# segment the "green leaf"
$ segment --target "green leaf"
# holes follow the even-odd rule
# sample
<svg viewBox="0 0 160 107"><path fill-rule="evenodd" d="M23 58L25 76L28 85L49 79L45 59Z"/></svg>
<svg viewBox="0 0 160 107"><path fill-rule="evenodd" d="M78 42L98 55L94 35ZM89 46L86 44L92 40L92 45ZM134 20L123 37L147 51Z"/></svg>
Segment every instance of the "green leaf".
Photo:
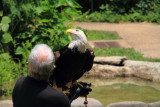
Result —
<svg viewBox="0 0 160 107"><path fill-rule="evenodd" d="M51 22L53 20L43 19L40 21L45 22Z"/></svg>
<svg viewBox="0 0 160 107"><path fill-rule="evenodd" d="M58 0L55 4L55 6L56 8L62 6L67 6L69 4L65 1L67 0Z"/></svg>
<svg viewBox="0 0 160 107"><path fill-rule="evenodd" d="M2 40L3 43L8 43L12 41L13 41L12 37L10 33L5 33L1 36L3 37Z"/></svg>
<svg viewBox="0 0 160 107"><path fill-rule="evenodd" d="M2 30L2 25L4 25L0 23L0 30Z"/></svg>
<svg viewBox="0 0 160 107"><path fill-rule="evenodd" d="M43 8L41 7L37 7L36 10L36 11L39 15L42 11L43 13Z"/></svg>
<svg viewBox="0 0 160 107"><path fill-rule="evenodd" d="M31 42L34 42L40 38L36 35L34 37L33 35Z"/></svg>
<svg viewBox="0 0 160 107"><path fill-rule="evenodd" d="M3 16L3 11L0 11L0 16Z"/></svg>
<svg viewBox="0 0 160 107"><path fill-rule="evenodd" d="M25 33L21 33L14 38L23 39L29 38L27 37L29 36L25 34Z"/></svg>
<svg viewBox="0 0 160 107"><path fill-rule="evenodd" d="M11 22L11 20L8 16L4 16L2 19L2 24L7 24Z"/></svg>
<svg viewBox="0 0 160 107"><path fill-rule="evenodd" d="M9 24L3 24L2 26L2 30L3 32L7 32L9 28Z"/></svg>
<svg viewBox="0 0 160 107"><path fill-rule="evenodd" d="M74 8L68 8L70 7L66 8L62 11L65 12L66 14L73 15L79 15L80 13L80 11L79 11Z"/></svg>
<svg viewBox="0 0 160 107"><path fill-rule="evenodd" d="M16 50L15 53L16 55L20 55L24 52L23 48L19 46Z"/></svg>
<svg viewBox="0 0 160 107"><path fill-rule="evenodd" d="M11 58L9 54L10 53L2 53L1 55L0 53L0 57L5 58L3 59L7 59Z"/></svg>
<svg viewBox="0 0 160 107"><path fill-rule="evenodd" d="M71 7L78 8L82 8L76 1L72 0L67 0L68 5Z"/></svg>

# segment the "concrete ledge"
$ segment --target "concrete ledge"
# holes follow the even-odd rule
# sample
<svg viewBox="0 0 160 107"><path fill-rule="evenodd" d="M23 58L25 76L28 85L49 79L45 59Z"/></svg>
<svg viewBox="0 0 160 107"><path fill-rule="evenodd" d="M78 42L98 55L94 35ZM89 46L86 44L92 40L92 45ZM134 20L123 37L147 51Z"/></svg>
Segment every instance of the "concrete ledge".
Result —
<svg viewBox="0 0 160 107"><path fill-rule="evenodd" d="M126 102L113 103L106 106L107 107L160 107L160 102L149 103L145 103L140 101L124 101Z"/></svg>
<svg viewBox="0 0 160 107"><path fill-rule="evenodd" d="M99 101L93 98L88 98L87 101L88 99L88 103L87 107L104 107L102 103ZM84 102L85 98L83 97L81 97L75 100L71 103L71 107L84 107ZM12 100L4 100L0 101L0 107L13 107L13 105Z"/></svg>
<svg viewBox="0 0 160 107"><path fill-rule="evenodd" d="M13 105L12 100L4 100L0 101L0 107L13 107Z"/></svg>
<svg viewBox="0 0 160 107"><path fill-rule="evenodd" d="M88 98L87 101L88 99L88 103L87 107L104 107L102 103L99 101L93 98ZM71 107L84 107L84 102L85 98L81 97L75 100L71 103Z"/></svg>

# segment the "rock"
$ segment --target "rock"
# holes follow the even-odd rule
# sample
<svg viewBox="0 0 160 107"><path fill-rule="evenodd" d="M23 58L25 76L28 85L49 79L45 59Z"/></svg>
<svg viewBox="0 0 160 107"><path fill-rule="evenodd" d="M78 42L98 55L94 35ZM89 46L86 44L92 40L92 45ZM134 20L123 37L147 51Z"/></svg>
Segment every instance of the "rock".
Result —
<svg viewBox="0 0 160 107"><path fill-rule="evenodd" d="M146 103L138 101L127 101L125 102L113 103L106 106L107 107L148 107L148 105Z"/></svg>
<svg viewBox="0 0 160 107"><path fill-rule="evenodd" d="M160 107L160 100L159 102L151 103L148 104L148 107Z"/></svg>
<svg viewBox="0 0 160 107"><path fill-rule="evenodd" d="M91 70L85 74L87 77L95 77L110 78L118 77L127 76L131 76L132 74L132 69L128 68L130 67L120 66L122 67L116 66L108 65L94 64Z"/></svg>
<svg viewBox="0 0 160 107"><path fill-rule="evenodd" d="M13 105L12 100L4 100L0 101L0 107L13 107Z"/></svg>
<svg viewBox="0 0 160 107"><path fill-rule="evenodd" d="M124 62L124 65L132 69L133 76L134 76L145 79L151 80L155 82L160 82L160 63L156 62L150 62L138 61L134 61L128 60Z"/></svg>
<svg viewBox="0 0 160 107"><path fill-rule="evenodd" d="M94 62L94 63L101 64L115 65L121 65L119 66L123 65L123 62L128 59L124 56L111 56L109 57L95 57Z"/></svg>
<svg viewBox="0 0 160 107"><path fill-rule="evenodd" d="M101 102L98 101L98 100L91 98L86 99L88 100L88 104L87 107L104 107ZM71 103L71 107L84 107L84 102L85 98L81 97L79 97L79 98L75 100Z"/></svg>
<svg viewBox="0 0 160 107"><path fill-rule="evenodd" d="M158 62L153 62L137 61L127 60L127 58L125 57L120 57L116 56L118 57L97 57L95 58L93 66L91 70L85 74L85 76L90 77L98 77L109 78L113 78L119 76L117 77L131 76L138 77L143 79L147 79L156 82L160 82L160 63Z"/></svg>
<svg viewBox="0 0 160 107"><path fill-rule="evenodd" d="M155 62L141 61L135 61L131 60L127 60L124 62L125 66L136 66L140 65L147 66L153 68L159 68L160 66L160 62Z"/></svg>
<svg viewBox="0 0 160 107"><path fill-rule="evenodd" d="M124 101L126 102L113 103L106 106L107 107L160 107L160 101L158 102L150 103L146 103L139 101Z"/></svg>

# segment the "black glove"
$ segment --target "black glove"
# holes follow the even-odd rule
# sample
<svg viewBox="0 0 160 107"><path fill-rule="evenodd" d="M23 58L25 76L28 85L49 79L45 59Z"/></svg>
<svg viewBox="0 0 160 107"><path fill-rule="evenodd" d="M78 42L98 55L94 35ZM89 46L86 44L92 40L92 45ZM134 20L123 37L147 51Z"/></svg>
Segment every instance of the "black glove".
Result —
<svg viewBox="0 0 160 107"><path fill-rule="evenodd" d="M65 95L69 96L68 97L70 101L71 102L81 96L85 96L89 94L90 91L91 93L92 89L89 87L91 87L91 83L81 82L79 83L82 85L76 84L72 87L70 89L70 93Z"/></svg>

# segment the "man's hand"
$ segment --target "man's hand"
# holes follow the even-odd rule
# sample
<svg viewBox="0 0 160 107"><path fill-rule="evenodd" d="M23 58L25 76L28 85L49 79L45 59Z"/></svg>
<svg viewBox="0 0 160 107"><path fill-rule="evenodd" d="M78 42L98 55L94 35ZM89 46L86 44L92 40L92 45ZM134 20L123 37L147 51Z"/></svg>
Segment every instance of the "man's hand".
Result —
<svg viewBox="0 0 160 107"><path fill-rule="evenodd" d="M78 83L80 84L76 84L71 87L69 95L68 93L67 95L70 101L71 102L81 96L87 96L89 93L90 92L93 90L89 87L91 87L91 83L81 82Z"/></svg>

